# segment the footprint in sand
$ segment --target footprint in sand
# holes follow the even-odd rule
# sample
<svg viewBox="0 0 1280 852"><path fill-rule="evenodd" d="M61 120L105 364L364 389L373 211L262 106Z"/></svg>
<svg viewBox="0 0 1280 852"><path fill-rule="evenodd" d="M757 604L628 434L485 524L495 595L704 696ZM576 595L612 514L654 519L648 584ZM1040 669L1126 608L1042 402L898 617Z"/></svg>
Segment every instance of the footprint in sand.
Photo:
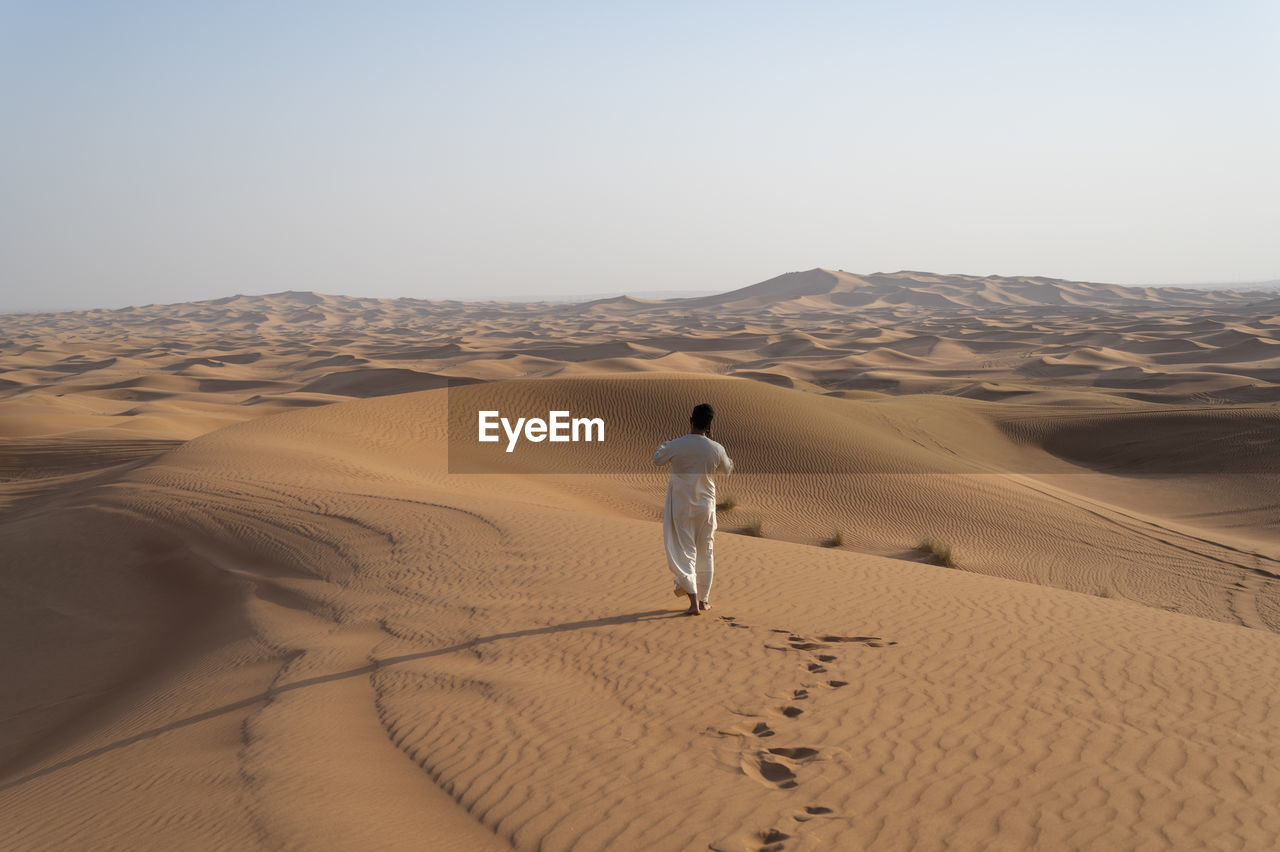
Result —
<svg viewBox="0 0 1280 852"><path fill-rule="evenodd" d="M709 732L713 732L725 737L742 737L748 735L760 738L773 737L776 732L768 723L760 721L753 724L747 721L728 730L708 729Z"/></svg>
<svg viewBox="0 0 1280 852"><path fill-rule="evenodd" d="M857 636L853 637L833 635L825 635L818 638L823 642L834 643L859 643L868 645L870 647L884 647L899 644L895 641L889 640L885 640L880 637L868 636Z"/></svg>
<svg viewBox="0 0 1280 852"><path fill-rule="evenodd" d="M795 767L811 762L819 756L819 752L816 748L802 747L774 747L766 750L743 755L740 763L743 773L763 784L781 789L791 789L799 786Z"/></svg>
<svg viewBox="0 0 1280 852"><path fill-rule="evenodd" d="M784 841L790 838L790 835L776 828L771 828L761 832L759 836L765 845L760 847L760 852L780 852L784 847Z"/></svg>
<svg viewBox="0 0 1280 852"><path fill-rule="evenodd" d="M875 636L848 636L832 634L820 636L815 640L778 628L772 628L771 632L788 634L789 649L807 652L825 650L837 643L855 643L877 648L892 646L898 644L896 641L883 639ZM817 659L822 662L830 662L836 659L835 655L825 654L817 655ZM767 648L774 650L789 650L785 648L766 644Z"/></svg>
<svg viewBox="0 0 1280 852"><path fill-rule="evenodd" d="M804 711L800 708L792 706L787 706L780 708L779 712L783 715L789 718L795 718L801 715Z"/></svg>
<svg viewBox="0 0 1280 852"><path fill-rule="evenodd" d="M817 756L820 752L816 749L807 747L778 747L768 749L769 753L792 760L807 760Z"/></svg>
<svg viewBox="0 0 1280 852"><path fill-rule="evenodd" d="M790 838L790 835L776 828L771 828L760 832L758 836L764 844L758 848L758 852L781 852L785 847L784 841Z"/></svg>
<svg viewBox="0 0 1280 852"><path fill-rule="evenodd" d="M790 789L798 786L795 774L784 762L773 760L761 755L749 756L744 756L742 763L742 770L745 774L766 785L783 789Z"/></svg>

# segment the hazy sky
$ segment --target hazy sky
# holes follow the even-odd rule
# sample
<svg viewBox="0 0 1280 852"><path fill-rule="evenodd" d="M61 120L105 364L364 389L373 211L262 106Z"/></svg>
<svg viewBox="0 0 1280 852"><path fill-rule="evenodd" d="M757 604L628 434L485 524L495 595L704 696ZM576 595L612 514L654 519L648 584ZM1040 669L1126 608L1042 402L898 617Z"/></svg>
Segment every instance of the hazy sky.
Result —
<svg viewBox="0 0 1280 852"><path fill-rule="evenodd" d="M1124 283L1236 281L1280 278L1280 4L1274 0L1051 2L480 2L73 2L0 2L0 310L108 306L299 289L358 295L470 298L691 288L731 289L796 269L826 266L864 272L910 269L981 274L1034 274Z"/></svg>

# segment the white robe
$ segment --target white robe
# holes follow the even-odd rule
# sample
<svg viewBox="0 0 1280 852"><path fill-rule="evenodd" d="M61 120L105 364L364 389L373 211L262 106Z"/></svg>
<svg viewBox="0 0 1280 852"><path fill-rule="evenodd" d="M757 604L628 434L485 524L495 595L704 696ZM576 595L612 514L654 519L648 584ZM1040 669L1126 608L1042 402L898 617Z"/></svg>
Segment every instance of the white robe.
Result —
<svg viewBox="0 0 1280 852"><path fill-rule="evenodd" d="M659 445L653 456L654 465L671 465L663 519L664 543L669 566L680 589L707 602L714 572L713 539L716 528L716 492L713 474L718 470L731 474L733 466L722 445L702 435L692 433Z"/></svg>

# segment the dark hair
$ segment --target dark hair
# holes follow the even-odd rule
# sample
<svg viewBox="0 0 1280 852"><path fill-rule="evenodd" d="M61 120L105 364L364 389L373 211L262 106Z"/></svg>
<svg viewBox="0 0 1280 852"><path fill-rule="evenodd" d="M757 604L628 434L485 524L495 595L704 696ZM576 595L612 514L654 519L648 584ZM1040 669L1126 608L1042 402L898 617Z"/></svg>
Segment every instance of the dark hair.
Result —
<svg viewBox="0 0 1280 852"><path fill-rule="evenodd" d="M697 430L705 430L709 428L715 415L714 410L710 404L703 403L696 406L691 414L690 421L693 428Z"/></svg>

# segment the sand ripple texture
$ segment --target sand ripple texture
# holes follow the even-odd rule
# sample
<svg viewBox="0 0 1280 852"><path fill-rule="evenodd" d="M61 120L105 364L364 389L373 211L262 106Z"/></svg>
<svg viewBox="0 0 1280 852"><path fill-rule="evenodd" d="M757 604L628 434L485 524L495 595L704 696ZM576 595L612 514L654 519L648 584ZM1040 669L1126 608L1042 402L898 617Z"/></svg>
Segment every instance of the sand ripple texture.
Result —
<svg viewBox="0 0 1280 852"><path fill-rule="evenodd" d="M737 478L741 507L764 515L766 538L737 535L728 517L718 540L714 610L696 619L677 615L654 509L663 481L654 475L450 475L445 464L445 392L430 390L258 417L161 451L15 495L2 525L6 689L0 701L0 820L6 848L764 849L1274 848L1280 837L1280 641L1264 491L1210 474L1197 506L1159 499L1167 485L1119 472L1088 474L757 477ZM914 441L937 419L985 412L975 400L848 400L742 380L734 404L767 412L775 393L804 398L768 428L798 430L813 417L867 418L867 441L908 458L950 453L948 439ZM1072 465L1068 423L1028 424L1006 416L988 418L969 455L1033 451ZM923 563L904 551L929 518L956 542L957 568ZM866 548L817 546L816 527L837 521ZM667 378L634 376L659 406ZM1115 594L1056 588L1098 582Z"/></svg>

